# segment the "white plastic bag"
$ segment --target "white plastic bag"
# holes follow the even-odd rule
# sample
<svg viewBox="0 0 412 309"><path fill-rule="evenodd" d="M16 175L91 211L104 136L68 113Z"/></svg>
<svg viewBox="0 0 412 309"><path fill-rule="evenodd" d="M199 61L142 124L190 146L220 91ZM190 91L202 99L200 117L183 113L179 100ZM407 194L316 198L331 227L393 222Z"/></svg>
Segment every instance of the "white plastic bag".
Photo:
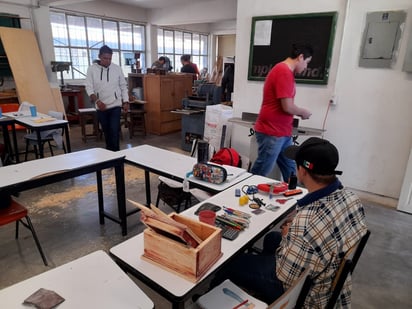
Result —
<svg viewBox="0 0 412 309"><path fill-rule="evenodd" d="M216 152L222 147L229 147L230 145L231 129L232 127L228 120L233 117L233 108L229 106L221 104L216 105L208 105L206 108L205 122L204 133L204 140L208 142L212 151Z"/></svg>

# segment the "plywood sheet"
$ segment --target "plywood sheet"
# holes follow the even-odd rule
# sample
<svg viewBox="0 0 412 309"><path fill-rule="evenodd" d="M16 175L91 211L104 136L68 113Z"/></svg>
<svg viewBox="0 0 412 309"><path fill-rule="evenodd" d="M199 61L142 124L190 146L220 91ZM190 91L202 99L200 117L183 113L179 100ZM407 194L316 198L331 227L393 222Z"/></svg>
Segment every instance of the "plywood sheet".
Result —
<svg viewBox="0 0 412 309"><path fill-rule="evenodd" d="M31 30L0 27L0 39L4 47L12 72L20 102L27 101L37 106L38 110L43 113L46 113L50 110L56 110L56 103L49 83L47 77L35 34Z"/></svg>

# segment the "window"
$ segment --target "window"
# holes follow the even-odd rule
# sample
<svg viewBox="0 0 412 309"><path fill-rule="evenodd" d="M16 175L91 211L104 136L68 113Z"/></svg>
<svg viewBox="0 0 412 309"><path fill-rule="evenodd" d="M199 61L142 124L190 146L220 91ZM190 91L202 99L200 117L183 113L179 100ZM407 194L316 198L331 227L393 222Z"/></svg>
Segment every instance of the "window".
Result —
<svg viewBox="0 0 412 309"><path fill-rule="evenodd" d="M112 62L121 66L125 75L131 72L131 68L135 63L135 53L140 53L140 63L143 68L145 65L145 26L124 21L110 20L110 19L86 16L81 16L60 12L51 12L50 14L55 55L55 61L68 61L72 62L72 69L68 72L63 72L63 79L84 79L86 75L88 67L97 59L99 50L103 45L107 45L113 49L113 53ZM56 76L60 79L60 73Z"/></svg>
<svg viewBox="0 0 412 309"><path fill-rule="evenodd" d="M208 35L183 31L158 28L157 38L158 40L158 56L166 56L170 58L174 71L180 71L181 65L180 58L182 54L188 54L192 56L191 59L193 63L197 64L200 71L203 67L208 67Z"/></svg>

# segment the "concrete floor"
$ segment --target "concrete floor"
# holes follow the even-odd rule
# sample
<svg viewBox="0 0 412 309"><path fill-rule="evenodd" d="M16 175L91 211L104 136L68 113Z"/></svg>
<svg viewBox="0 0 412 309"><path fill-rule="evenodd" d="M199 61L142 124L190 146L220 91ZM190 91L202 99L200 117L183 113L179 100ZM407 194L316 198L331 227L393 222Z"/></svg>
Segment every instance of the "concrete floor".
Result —
<svg viewBox="0 0 412 309"><path fill-rule="evenodd" d="M14 224L1 227L0 238L1 249L0 254L0 289L73 260L91 252L101 249L108 252L111 247L141 232L144 228L139 219L139 214L128 217L128 236L122 237L119 225L109 220L103 226L99 225L97 210L97 196L93 187L95 180L94 173L37 189L22 192L18 199L28 207L32 220L49 263L48 267L44 266L30 233L22 228L19 240L14 240ZM353 308L412 308L412 216L378 204L364 200L367 219L372 234L353 276L353 293L352 298ZM130 139L125 128L121 145L122 149L143 144L148 144L180 152L180 132L164 136L149 135L145 137L138 136ZM126 193L127 197L144 203L145 199L143 174L135 168L126 168ZM73 125L71 129L72 151L95 147L104 147L104 142L91 140L84 144L80 138L80 127ZM113 191L112 171L103 172L105 196L105 204L108 209L115 204L115 195ZM164 299L136 280L134 281L152 298L157 308L171 308L170 304ZM152 201L156 198L158 181L156 176L152 174ZM171 208L161 203L160 208L166 212L172 212Z"/></svg>

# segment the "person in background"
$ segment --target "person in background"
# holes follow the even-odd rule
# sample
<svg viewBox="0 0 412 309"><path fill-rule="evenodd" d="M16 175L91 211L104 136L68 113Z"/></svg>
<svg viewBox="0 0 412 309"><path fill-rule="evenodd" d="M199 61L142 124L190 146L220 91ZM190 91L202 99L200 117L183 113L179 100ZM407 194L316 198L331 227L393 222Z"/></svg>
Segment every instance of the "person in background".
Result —
<svg viewBox="0 0 412 309"><path fill-rule="evenodd" d="M192 63L190 59L191 57L192 56L186 54L181 56L181 61L182 65L181 72L184 73L189 73L193 74L193 80L197 80L200 73L198 68L196 64Z"/></svg>
<svg viewBox="0 0 412 309"><path fill-rule="evenodd" d="M153 63L151 68L154 69L163 69L167 71L171 71L172 69L172 67L170 63L170 59L169 58L165 56L161 56L160 58Z"/></svg>
<svg viewBox="0 0 412 309"><path fill-rule="evenodd" d="M208 82L210 78L210 74L208 73L208 69L209 68L205 67L201 70L200 75L200 80L202 80Z"/></svg>
<svg viewBox="0 0 412 309"><path fill-rule="evenodd" d="M99 51L99 60L88 68L86 79L86 91L91 100L95 105L99 121L104 134L107 149L117 152L120 148L119 144L120 132L120 119L122 106L127 112L129 99L126 81L121 67L111 62L113 52L111 48L104 44Z"/></svg>
<svg viewBox="0 0 412 309"><path fill-rule="evenodd" d="M339 154L335 146L328 141L313 136L299 146L291 146L286 149L284 154L297 163L297 179L308 189L308 194L297 201L297 209L293 216L281 225L281 231L272 231L265 235L263 243L263 250L261 254L242 254L232 261L218 273L212 282L213 287L228 278L241 287L254 292L256 296L269 304L276 300L285 291L290 288L303 272L309 268L309 276L313 279L313 284L305 301L304 308L324 308L331 296L331 285L345 254L351 248L357 244L367 231L364 209L360 200L356 195L344 188L336 175L342 175L341 171L336 170L339 160ZM350 308L351 298L351 279L350 274L344 285L336 305L337 308Z"/></svg>
<svg viewBox="0 0 412 309"><path fill-rule="evenodd" d="M233 91L234 85L234 65L235 64L232 63L228 64L224 72L222 79L221 85L222 89L222 93L224 96L223 100L227 101L231 101L231 96Z"/></svg>
<svg viewBox="0 0 412 309"><path fill-rule="evenodd" d="M258 146L258 156L250 172L257 175L267 176L273 169L277 162L282 174L283 180L287 182L290 176L296 167L294 162L286 157L282 154L283 150L292 144L293 115L295 115L308 120L312 112L298 106L294 102L294 97L296 92L294 74L299 74L303 72L312 58L313 50L311 46L306 44L294 44L289 57L274 66L268 74L265 81L263 91L263 98L259 114L254 127Z"/></svg>

